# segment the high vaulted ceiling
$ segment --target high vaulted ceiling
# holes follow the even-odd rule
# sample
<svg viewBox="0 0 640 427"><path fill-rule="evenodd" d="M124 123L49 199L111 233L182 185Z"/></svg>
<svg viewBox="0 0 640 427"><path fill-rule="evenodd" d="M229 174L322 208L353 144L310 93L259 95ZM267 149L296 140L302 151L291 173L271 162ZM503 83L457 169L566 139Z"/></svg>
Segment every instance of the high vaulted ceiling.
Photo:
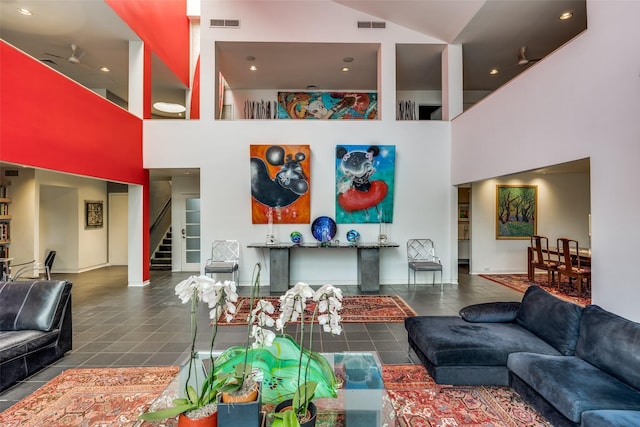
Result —
<svg viewBox="0 0 640 427"><path fill-rule="evenodd" d="M461 44L463 48L464 90L493 91L534 63L519 66L517 57L520 47L527 46L527 58L538 59L549 54L586 28L586 0L334 0L334 2L370 15L376 20L393 23L441 40L442 45L397 45L397 90L416 90L441 89L440 55L446 43ZM128 79L128 41L139 39L102 0L0 0L0 37L30 55L89 88L105 89L126 102ZM316 84L320 90L361 89L375 90L376 74L374 44L341 44L340 50L329 44L249 43L228 43L219 43L222 71L232 88L303 89L309 84ZM153 101L184 102L185 87L159 60L154 59ZM277 71L275 65L285 63L290 67L297 63L303 68L297 70L289 68L287 72L261 73L259 78L241 71L247 69L247 56L253 56ZM361 63L353 63L351 67L362 67L357 72L341 73L332 65L346 56L365 58ZM20 6L32 9L33 16L25 16L16 12ZM71 45L76 45L79 63L69 62L72 52ZM558 16L565 11L573 12L573 19L561 21ZM489 75L490 68L499 68L500 74ZM302 60L290 61L294 51ZM111 71L105 74L99 70L106 65ZM300 81L292 81L290 76L300 76ZM331 73L323 67L332 63ZM286 83L280 79L286 74Z"/></svg>

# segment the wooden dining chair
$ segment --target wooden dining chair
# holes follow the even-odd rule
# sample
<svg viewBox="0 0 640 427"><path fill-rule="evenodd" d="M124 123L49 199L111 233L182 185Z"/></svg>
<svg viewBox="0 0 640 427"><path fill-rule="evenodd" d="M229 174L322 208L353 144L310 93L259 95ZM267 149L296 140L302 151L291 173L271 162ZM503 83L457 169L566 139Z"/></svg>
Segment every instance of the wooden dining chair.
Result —
<svg viewBox="0 0 640 427"><path fill-rule="evenodd" d="M535 269L539 269L547 271L548 281L549 285L555 283L555 274L558 270L559 261L551 260L549 252L548 242L548 238L544 236L534 235L531 238L531 245L532 255L530 261L530 270L533 274L531 279L535 282L534 278L535 274Z"/></svg>
<svg viewBox="0 0 640 427"><path fill-rule="evenodd" d="M558 288L560 285L562 275L568 276L570 284L572 283L572 279L576 279L578 295L582 295L582 283L584 278L588 289L590 287L591 277L591 267L581 265L578 241L566 238L559 238L557 241L559 255L558 256Z"/></svg>

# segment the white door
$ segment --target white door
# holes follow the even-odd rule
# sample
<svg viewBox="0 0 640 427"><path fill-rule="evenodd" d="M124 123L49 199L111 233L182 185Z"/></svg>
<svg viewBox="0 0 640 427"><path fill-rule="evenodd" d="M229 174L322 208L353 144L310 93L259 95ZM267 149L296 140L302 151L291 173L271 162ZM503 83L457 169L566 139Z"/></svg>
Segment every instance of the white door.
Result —
<svg viewBox="0 0 640 427"><path fill-rule="evenodd" d="M182 225L179 236L181 243L181 271L200 271L201 262L200 243L200 199L199 194L185 194L184 197L182 217Z"/></svg>
<svg viewBox="0 0 640 427"><path fill-rule="evenodd" d="M128 193L109 193L108 224L108 231L109 265L128 265Z"/></svg>

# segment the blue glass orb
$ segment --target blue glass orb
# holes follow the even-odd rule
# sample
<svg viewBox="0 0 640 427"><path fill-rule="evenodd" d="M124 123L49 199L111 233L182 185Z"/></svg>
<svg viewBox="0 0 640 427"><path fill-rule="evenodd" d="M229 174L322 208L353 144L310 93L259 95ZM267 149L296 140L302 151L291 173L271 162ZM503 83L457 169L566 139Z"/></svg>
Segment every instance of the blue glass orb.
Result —
<svg viewBox="0 0 640 427"><path fill-rule="evenodd" d="M335 222L332 218L325 216L320 216L314 220L311 227L312 233L315 239L321 242L328 242L332 240L336 234L337 230L337 226Z"/></svg>
<svg viewBox="0 0 640 427"><path fill-rule="evenodd" d="M303 236L301 233L297 231L293 231L290 235L290 237L291 241L295 244L298 244L302 242Z"/></svg>
<svg viewBox="0 0 640 427"><path fill-rule="evenodd" d="M359 241L360 237L360 233L357 231L352 229L348 231L346 235L347 241L351 243L355 243Z"/></svg>

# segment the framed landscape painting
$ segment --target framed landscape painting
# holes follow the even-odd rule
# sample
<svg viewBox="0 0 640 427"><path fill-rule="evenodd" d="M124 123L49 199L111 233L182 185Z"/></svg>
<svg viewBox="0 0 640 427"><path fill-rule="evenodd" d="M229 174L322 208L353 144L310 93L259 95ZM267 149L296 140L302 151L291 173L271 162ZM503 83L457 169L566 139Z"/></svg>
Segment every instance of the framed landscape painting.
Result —
<svg viewBox="0 0 640 427"><path fill-rule="evenodd" d="M497 185L496 193L496 239L515 239L526 240L537 233L537 186L531 185Z"/></svg>

